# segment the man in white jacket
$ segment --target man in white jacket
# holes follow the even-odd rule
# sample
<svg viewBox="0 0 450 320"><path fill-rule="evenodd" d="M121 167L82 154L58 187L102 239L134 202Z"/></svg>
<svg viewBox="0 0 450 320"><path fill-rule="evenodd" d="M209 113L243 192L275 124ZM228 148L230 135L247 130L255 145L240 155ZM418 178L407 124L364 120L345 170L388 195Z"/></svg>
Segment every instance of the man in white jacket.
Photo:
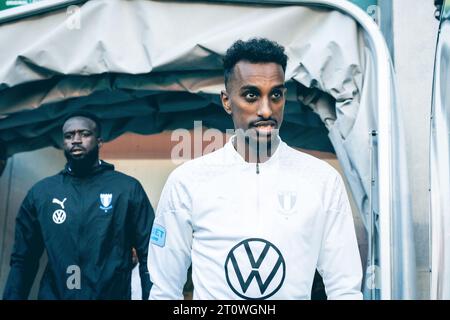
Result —
<svg viewBox="0 0 450 320"><path fill-rule="evenodd" d="M237 41L228 49L224 61L226 90L221 93L222 104L226 112L231 115L237 132L223 148L207 155L185 163L172 172L163 190L153 226L149 249L148 266L153 285L149 299L182 299L187 270L191 263L195 299L309 299L316 268L323 278L328 299L362 299L360 290L362 275L361 264L350 206L341 177L331 166L324 162L287 146L278 136L278 130L282 123L286 91L284 80L287 58L283 47L266 39L252 39L248 41Z"/></svg>

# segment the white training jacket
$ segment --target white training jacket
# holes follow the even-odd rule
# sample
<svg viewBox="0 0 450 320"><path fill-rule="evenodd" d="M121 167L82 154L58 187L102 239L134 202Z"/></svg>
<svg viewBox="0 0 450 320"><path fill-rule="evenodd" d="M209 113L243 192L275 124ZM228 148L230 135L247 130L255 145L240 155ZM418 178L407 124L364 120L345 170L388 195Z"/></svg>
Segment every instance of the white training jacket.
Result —
<svg viewBox="0 0 450 320"><path fill-rule="evenodd" d="M273 156L268 161L259 164L259 174L255 163L247 163L237 152L230 141L222 149L183 164L171 173L161 195L152 231L148 254L148 267L153 286L150 293L150 299L183 299L183 287L187 278L187 270L192 262L192 276L194 287L194 299L310 299L313 280L316 268L323 277L328 299L362 299L361 288L362 270L351 210L342 180L337 171L325 162L293 149L281 142Z"/></svg>

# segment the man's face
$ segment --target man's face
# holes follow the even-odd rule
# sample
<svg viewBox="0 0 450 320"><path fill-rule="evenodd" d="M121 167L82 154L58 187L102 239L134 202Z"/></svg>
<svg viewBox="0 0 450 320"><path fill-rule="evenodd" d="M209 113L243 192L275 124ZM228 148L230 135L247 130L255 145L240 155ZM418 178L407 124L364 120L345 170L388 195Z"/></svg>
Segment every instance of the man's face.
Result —
<svg viewBox="0 0 450 320"><path fill-rule="evenodd" d="M77 116L67 120L63 127L63 146L66 156L74 160L83 160L93 152L95 152L102 145L101 139L97 137L96 123L88 118Z"/></svg>
<svg viewBox="0 0 450 320"><path fill-rule="evenodd" d="M236 130L242 129L248 138L259 143L271 143L269 142L278 136L278 130L282 124L285 99L286 88L284 84L284 73L282 67L275 63L251 63L247 61L240 61L235 66L232 74L228 82L227 90L222 92L221 97L223 106L226 112L232 115L233 122Z"/></svg>

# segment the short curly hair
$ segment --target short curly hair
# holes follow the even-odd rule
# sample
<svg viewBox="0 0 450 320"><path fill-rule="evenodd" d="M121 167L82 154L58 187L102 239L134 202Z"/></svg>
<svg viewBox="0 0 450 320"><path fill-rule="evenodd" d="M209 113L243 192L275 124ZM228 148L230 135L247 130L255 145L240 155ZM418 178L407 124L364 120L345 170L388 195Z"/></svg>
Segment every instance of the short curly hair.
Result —
<svg viewBox="0 0 450 320"><path fill-rule="evenodd" d="M94 114L88 111L83 110L79 110L72 113L71 113L65 117L63 121L63 125L70 119L72 118L79 117L87 118L94 122L96 126L96 131L95 133L98 138L101 138L102 134L102 127L100 119Z"/></svg>
<svg viewBox="0 0 450 320"><path fill-rule="evenodd" d="M223 61L225 84L227 86L234 67L239 61L247 61L253 63L275 63L280 65L285 73L288 58L286 54L283 46L275 42L265 38L252 38L246 41L238 40L233 43L231 47L227 50Z"/></svg>

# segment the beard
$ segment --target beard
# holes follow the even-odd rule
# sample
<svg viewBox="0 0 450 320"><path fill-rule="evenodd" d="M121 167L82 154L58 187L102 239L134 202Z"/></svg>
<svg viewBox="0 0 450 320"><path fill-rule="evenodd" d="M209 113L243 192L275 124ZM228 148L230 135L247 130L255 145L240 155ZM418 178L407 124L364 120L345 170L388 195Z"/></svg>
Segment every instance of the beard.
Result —
<svg viewBox="0 0 450 320"><path fill-rule="evenodd" d="M85 176L89 174L92 170L98 161L99 155L99 146L97 145L90 151L85 154L81 157L75 157L71 155L69 151L65 150L64 154L67 160L69 167L74 174L78 176Z"/></svg>

